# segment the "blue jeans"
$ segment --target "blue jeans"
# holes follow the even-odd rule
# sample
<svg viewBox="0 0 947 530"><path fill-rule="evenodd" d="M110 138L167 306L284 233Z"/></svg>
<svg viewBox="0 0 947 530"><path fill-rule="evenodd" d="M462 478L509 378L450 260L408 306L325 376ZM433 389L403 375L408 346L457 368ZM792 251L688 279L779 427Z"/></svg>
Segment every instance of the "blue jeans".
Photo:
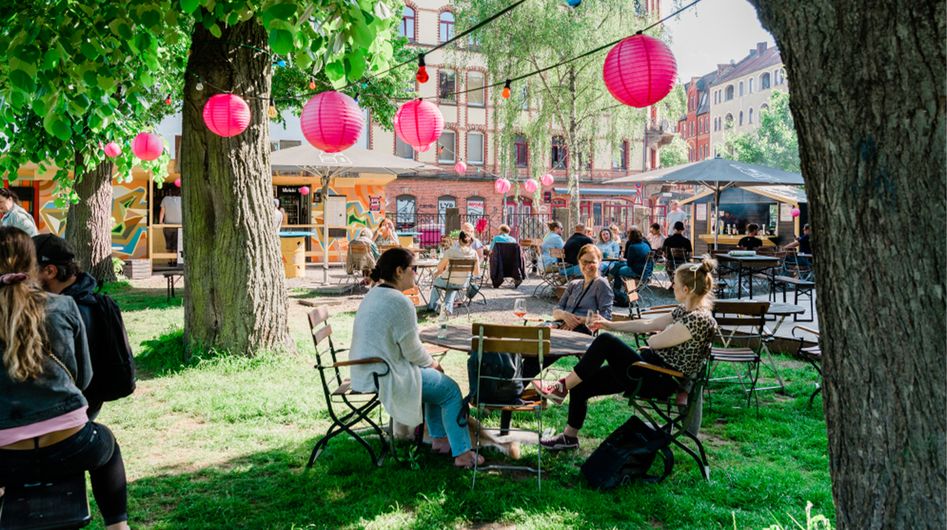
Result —
<svg viewBox="0 0 947 530"><path fill-rule="evenodd" d="M583 276L579 265L569 265L564 269L564 273L567 277L572 278L580 278Z"/></svg>
<svg viewBox="0 0 947 530"><path fill-rule="evenodd" d="M454 458L471 450L471 444L467 426L466 414L461 418L460 414L463 406L463 400L459 387L455 381L446 375L432 368L421 368L421 387L425 421L429 433L432 438L442 438L447 436Z"/></svg>
<svg viewBox="0 0 947 530"><path fill-rule="evenodd" d="M469 288L469 284L460 285L456 284L449 284L447 280L438 276L433 282L431 292L429 298L430 301L428 305L429 309L436 312L439 305L441 292L447 289L444 302L446 306L446 313L452 314L455 299L459 290L465 289Z"/></svg>

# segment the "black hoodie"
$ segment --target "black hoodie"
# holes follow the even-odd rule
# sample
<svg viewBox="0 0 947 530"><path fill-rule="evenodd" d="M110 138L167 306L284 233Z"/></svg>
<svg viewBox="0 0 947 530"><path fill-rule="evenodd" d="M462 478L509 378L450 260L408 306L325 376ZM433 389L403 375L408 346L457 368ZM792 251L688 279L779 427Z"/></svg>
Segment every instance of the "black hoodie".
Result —
<svg viewBox="0 0 947 530"><path fill-rule="evenodd" d="M92 307L96 302L93 294L98 285L96 281L90 274L81 271L77 276L75 282L59 294L73 298L78 306L86 331L86 335L91 343L94 334L93 325Z"/></svg>

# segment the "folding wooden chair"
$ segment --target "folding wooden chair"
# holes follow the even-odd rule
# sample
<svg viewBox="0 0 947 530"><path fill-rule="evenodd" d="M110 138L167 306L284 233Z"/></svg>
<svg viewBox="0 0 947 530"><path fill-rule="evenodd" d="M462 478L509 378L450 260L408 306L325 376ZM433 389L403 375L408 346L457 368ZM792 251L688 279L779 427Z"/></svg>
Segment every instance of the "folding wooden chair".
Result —
<svg viewBox="0 0 947 530"><path fill-rule="evenodd" d="M323 305L307 313L315 350L316 360L315 368L318 370L323 389L328 412L332 423L324 436L316 442L306 467L311 467L332 438L342 433L350 435L366 449L374 465L381 466L385 456L392 448L388 434L381 426L381 404L377 393L379 379L389 373L390 368L384 359L376 357L344 361L338 360L338 354L347 350L335 348L331 338L332 329L328 322L329 312ZM372 373L377 392L358 392L352 390L350 378L343 377L341 369L356 365L378 365L379 371ZM363 434L376 434L380 440L381 450L377 458L374 450ZM378 422L374 421L368 416L377 409L379 413ZM357 431L355 427L362 423L367 424L366 428ZM319 347L324 340L328 348Z"/></svg>
<svg viewBox="0 0 947 530"><path fill-rule="evenodd" d="M534 290L533 296L538 297L542 296L548 292L548 294L555 294L555 287L566 284L567 280L564 274L564 250L560 248L552 248L549 255L556 260L556 263L547 267L544 265L540 274L540 282Z"/></svg>
<svg viewBox="0 0 947 530"><path fill-rule="evenodd" d="M797 325L793 327L792 332L793 336L799 339L799 345L796 352L796 356L809 363L817 372L819 379L814 390L809 398L807 408L811 408L815 397L820 393L823 387L822 356L821 348L818 340L820 336L820 332L811 328ZM803 337L797 336L797 331L809 334L816 338L815 345Z"/></svg>
<svg viewBox="0 0 947 530"><path fill-rule="evenodd" d="M432 283L435 290L443 292L441 311L445 311L447 308L446 304L447 294L453 292L459 293L460 299L460 305L466 310L468 318L470 318L470 304L472 300L465 295L471 282L476 262L476 259L451 259L448 261L447 274L447 286L444 287L437 285L437 277Z"/></svg>
<svg viewBox="0 0 947 530"><path fill-rule="evenodd" d="M551 330L547 327L537 327L498 325L476 323L472 324L471 355L476 355L477 373L477 388L483 388L481 382L486 380L507 381L520 381L525 384L534 378L504 378L488 376L481 373L482 361L485 354L492 353L505 353L537 358L539 365L543 366L543 359L550 351ZM481 424L486 413L496 410L509 414L516 412L532 412L538 424L537 429L512 428L484 428L505 434L510 431L536 433L538 450L536 466L491 465L485 466L474 466L473 472L472 487L475 487L477 472L481 470L516 470L536 473L539 488L541 488L541 463L542 447L540 442L543 432L542 416L543 408L542 400L533 401L515 405L483 402L477 395L475 402L471 404L477 412L477 417ZM473 445L478 456L475 461L479 460L480 443L479 432ZM543 372L539 372L539 380L544 381Z"/></svg>
<svg viewBox="0 0 947 530"><path fill-rule="evenodd" d="M81 472L68 476L7 483L4 495L0 499L0 530L34 530L77 529L87 526L92 520L88 503L85 474Z"/></svg>
<svg viewBox="0 0 947 530"><path fill-rule="evenodd" d="M636 280L631 278L625 278L623 281L627 294L629 302L629 316L632 318L641 318L640 297L638 290L638 285Z"/></svg>
<svg viewBox="0 0 947 530"><path fill-rule="evenodd" d="M707 364L708 382L736 380L747 392L747 407L753 397L758 411L759 399L755 393L761 361L761 354L767 335L764 328L766 314L769 308L769 302L740 302L716 301L714 308L714 314L723 346L712 346L710 354L710 358ZM713 379L713 371L718 363L728 363L742 365L745 369L744 374ZM739 330L742 328L750 328L746 332ZM736 329L724 330L724 326Z"/></svg>
<svg viewBox="0 0 947 530"><path fill-rule="evenodd" d="M348 251L351 255L351 259L354 264L350 272L347 269L345 278L340 278L340 285L345 282L345 286L354 288L360 286L365 277L370 273L370 268L366 266L371 261L370 247L365 241L353 240L348 243L349 247Z"/></svg>

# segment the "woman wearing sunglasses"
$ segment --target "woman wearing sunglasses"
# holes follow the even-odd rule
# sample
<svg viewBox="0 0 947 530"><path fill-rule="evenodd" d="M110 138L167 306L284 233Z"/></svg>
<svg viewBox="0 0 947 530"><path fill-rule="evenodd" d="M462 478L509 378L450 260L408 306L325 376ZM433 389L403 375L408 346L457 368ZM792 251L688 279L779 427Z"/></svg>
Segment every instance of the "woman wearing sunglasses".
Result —
<svg viewBox="0 0 947 530"><path fill-rule="evenodd" d="M586 418L588 401L591 397L627 392L642 382L650 395L669 395L677 389L668 387L665 378L648 380L651 374L632 368L633 363L643 361L682 372L689 377L697 375L704 365L717 326L712 314L713 294L713 273L717 262L705 258L701 264L685 264L676 269L673 281L674 295L679 304L672 312L647 320L612 322L602 319L595 319L590 328L631 333L655 333L647 339L648 347L636 351L615 335L603 332L592 343L572 372L554 384L543 387L534 381L537 391L554 402L561 403L566 396L570 396L567 425L560 435L540 441L549 450L577 449L579 445L578 434Z"/></svg>

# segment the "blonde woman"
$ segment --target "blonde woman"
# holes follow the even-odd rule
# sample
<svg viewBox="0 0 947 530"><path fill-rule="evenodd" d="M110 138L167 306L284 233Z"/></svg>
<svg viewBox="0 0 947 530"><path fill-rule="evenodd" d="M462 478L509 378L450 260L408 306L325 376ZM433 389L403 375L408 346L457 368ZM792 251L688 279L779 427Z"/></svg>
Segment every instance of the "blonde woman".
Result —
<svg viewBox="0 0 947 530"><path fill-rule="evenodd" d="M127 528L127 487L122 455L113 435L106 427L88 420L88 403L81 391L90 383L92 372L84 327L76 304L71 297L44 293L37 280L38 270L34 245L28 234L17 228L3 226L0 230L0 341L4 346L0 371L0 489L13 483L32 482L90 470L93 495L109 530Z"/></svg>
<svg viewBox="0 0 947 530"><path fill-rule="evenodd" d="M669 395L677 389L667 387L665 379L655 379L648 373L639 372L632 367L633 363L642 361L680 371L689 376L695 376L703 368L717 326L712 314L713 294L713 273L717 262L706 258L701 264L684 264L676 269L673 281L674 295L679 304L672 312L649 320L636 320L619 322L597 319L590 324L591 329L636 333L655 333L647 339L648 348L636 351L615 335L607 333L600 334L592 343L572 372L556 383L543 387L535 380L533 384L542 395L559 404L570 395L567 425L560 435L540 441L549 450L577 449L579 445L578 435L587 414L588 401L591 397L621 393L634 389L640 380L651 395Z"/></svg>

